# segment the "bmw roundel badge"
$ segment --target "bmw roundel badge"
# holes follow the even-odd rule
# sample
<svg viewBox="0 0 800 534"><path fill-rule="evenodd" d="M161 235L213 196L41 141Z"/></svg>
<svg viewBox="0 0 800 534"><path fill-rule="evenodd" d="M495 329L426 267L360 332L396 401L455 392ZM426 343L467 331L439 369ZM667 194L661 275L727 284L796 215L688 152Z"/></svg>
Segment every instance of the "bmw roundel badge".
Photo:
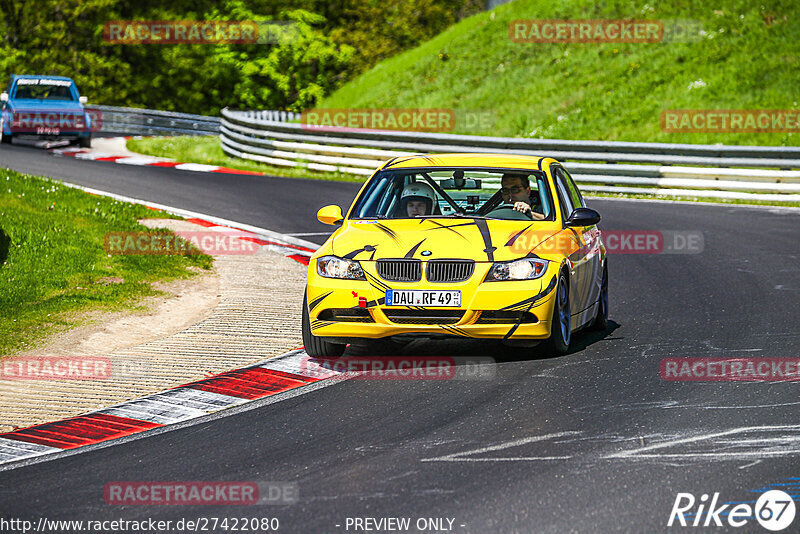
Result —
<svg viewBox="0 0 800 534"><path fill-rule="evenodd" d="M425 250L421 252L422 257L423 256L427 256L426 257L431 255L432 253L432 252L428 250Z"/></svg>

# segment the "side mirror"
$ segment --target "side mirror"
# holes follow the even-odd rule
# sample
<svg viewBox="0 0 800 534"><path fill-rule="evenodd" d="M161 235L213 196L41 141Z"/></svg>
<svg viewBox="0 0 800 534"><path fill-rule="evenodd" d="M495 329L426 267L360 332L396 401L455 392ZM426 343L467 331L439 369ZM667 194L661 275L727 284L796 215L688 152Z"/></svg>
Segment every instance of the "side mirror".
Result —
<svg viewBox="0 0 800 534"><path fill-rule="evenodd" d="M582 227L595 225L600 222L601 218L600 214L593 209L580 207L575 209L565 223L565 226L570 227Z"/></svg>
<svg viewBox="0 0 800 534"><path fill-rule="evenodd" d="M344 217L343 217L341 208L337 205L329 205L320 209L317 213L317 218L321 223L331 225L337 225L342 224Z"/></svg>
<svg viewBox="0 0 800 534"><path fill-rule="evenodd" d="M0 94L0 102L6 102L9 100L9 96L7 92L3 92L1 93Z"/></svg>
<svg viewBox="0 0 800 534"><path fill-rule="evenodd" d="M80 96L79 99L79 103L85 105L88 103L88 97L84 96Z"/></svg>

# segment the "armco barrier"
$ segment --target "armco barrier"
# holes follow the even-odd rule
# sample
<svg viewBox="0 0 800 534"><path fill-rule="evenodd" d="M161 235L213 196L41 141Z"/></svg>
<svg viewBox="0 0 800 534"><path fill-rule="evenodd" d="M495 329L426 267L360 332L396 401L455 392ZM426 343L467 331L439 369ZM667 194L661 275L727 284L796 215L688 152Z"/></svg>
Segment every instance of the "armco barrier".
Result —
<svg viewBox="0 0 800 534"><path fill-rule="evenodd" d="M99 110L102 116L102 126L98 132L106 134L154 136L161 135L218 135L220 118L207 116L143 109L96 105L89 104L86 108Z"/></svg>
<svg viewBox="0 0 800 534"><path fill-rule="evenodd" d="M164 135L218 135L220 131L220 117L146 109L98 105L87 105L87 109L98 110L102 117L102 125L98 132L108 134L153 136ZM299 115L290 112L266 110L262 111L247 112L251 116L260 120L282 122L295 120Z"/></svg>
<svg viewBox="0 0 800 534"><path fill-rule="evenodd" d="M304 167L313 170L338 172L368 176L383 162L392 157L423 153L462 152L506 153L551 156L562 161L583 190L590 191L792 202L800 202L800 169L800 151L800 147L773 147L581 141L492 137L397 131L313 129L292 121L300 118L297 114L269 111L235 111L225 108L222 112L219 128L222 149L231 156L282 166Z"/></svg>

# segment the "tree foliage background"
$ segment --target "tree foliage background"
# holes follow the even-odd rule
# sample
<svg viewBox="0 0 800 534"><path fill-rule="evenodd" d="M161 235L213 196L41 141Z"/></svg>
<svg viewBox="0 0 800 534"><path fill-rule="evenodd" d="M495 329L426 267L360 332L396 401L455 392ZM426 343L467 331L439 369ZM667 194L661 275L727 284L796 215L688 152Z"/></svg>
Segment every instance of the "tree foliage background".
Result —
<svg viewBox="0 0 800 534"><path fill-rule="evenodd" d="M71 76L93 103L149 108L216 115L221 107L300 110L314 106L322 97L381 60L429 39L455 22L482 9L482 0L172 0L167 3L160 0L0 0L0 76L7 79L12 74L45 74ZM276 44L220 45L202 44L107 44L103 38L103 25L112 20L270 20L294 22L296 30Z"/></svg>

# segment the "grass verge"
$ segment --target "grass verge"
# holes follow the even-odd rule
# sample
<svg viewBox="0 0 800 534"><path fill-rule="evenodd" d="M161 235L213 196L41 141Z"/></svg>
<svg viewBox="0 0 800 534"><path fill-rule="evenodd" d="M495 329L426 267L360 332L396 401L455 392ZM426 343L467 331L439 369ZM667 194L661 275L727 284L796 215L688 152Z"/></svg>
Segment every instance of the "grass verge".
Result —
<svg viewBox="0 0 800 534"><path fill-rule="evenodd" d="M783 0L721 0L711 3L698 0L666 0L651 2L577 0L554 2L550 0L517 0L461 21L424 44L382 62L328 96L317 108L444 108L456 110L456 133L557 139L753 145L800 145L800 128L774 133L719 132L697 133L662 131L659 118L663 110L688 109L770 109L797 110L800 56L800 3ZM511 41L508 28L513 21L530 19L580 20L593 19L660 20L666 28L683 27L688 32L653 43L586 42L524 43Z"/></svg>
<svg viewBox="0 0 800 534"><path fill-rule="evenodd" d="M112 231L131 231L169 234L167 230L152 230L137 223L138 219L170 216L139 206L89 194L45 178L27 175L0 168L0 322L0 356L27 349L49 334L76 326L81 323L80 315L87 311L134 309L142 298L162 294L152 288L151 283L189 277L212 267L212 257L204 255L166 256L142 255L136 256L108 255L103 247L105 234Z"/></svg>
<svg viewBox="0 0 800 534"><path fill-rule="evenodd" d="M181 162L214 165L248 171L262 172L268 175L301 178L354 182L364 183L365 178L339 173L320 172L302 168L270 165L238 158L229 157L222 151L218 136L179 136L175 137L151 137L139 139L129 139L126 145L129 150L142 154L157 157L165 157Z"/></svg>

